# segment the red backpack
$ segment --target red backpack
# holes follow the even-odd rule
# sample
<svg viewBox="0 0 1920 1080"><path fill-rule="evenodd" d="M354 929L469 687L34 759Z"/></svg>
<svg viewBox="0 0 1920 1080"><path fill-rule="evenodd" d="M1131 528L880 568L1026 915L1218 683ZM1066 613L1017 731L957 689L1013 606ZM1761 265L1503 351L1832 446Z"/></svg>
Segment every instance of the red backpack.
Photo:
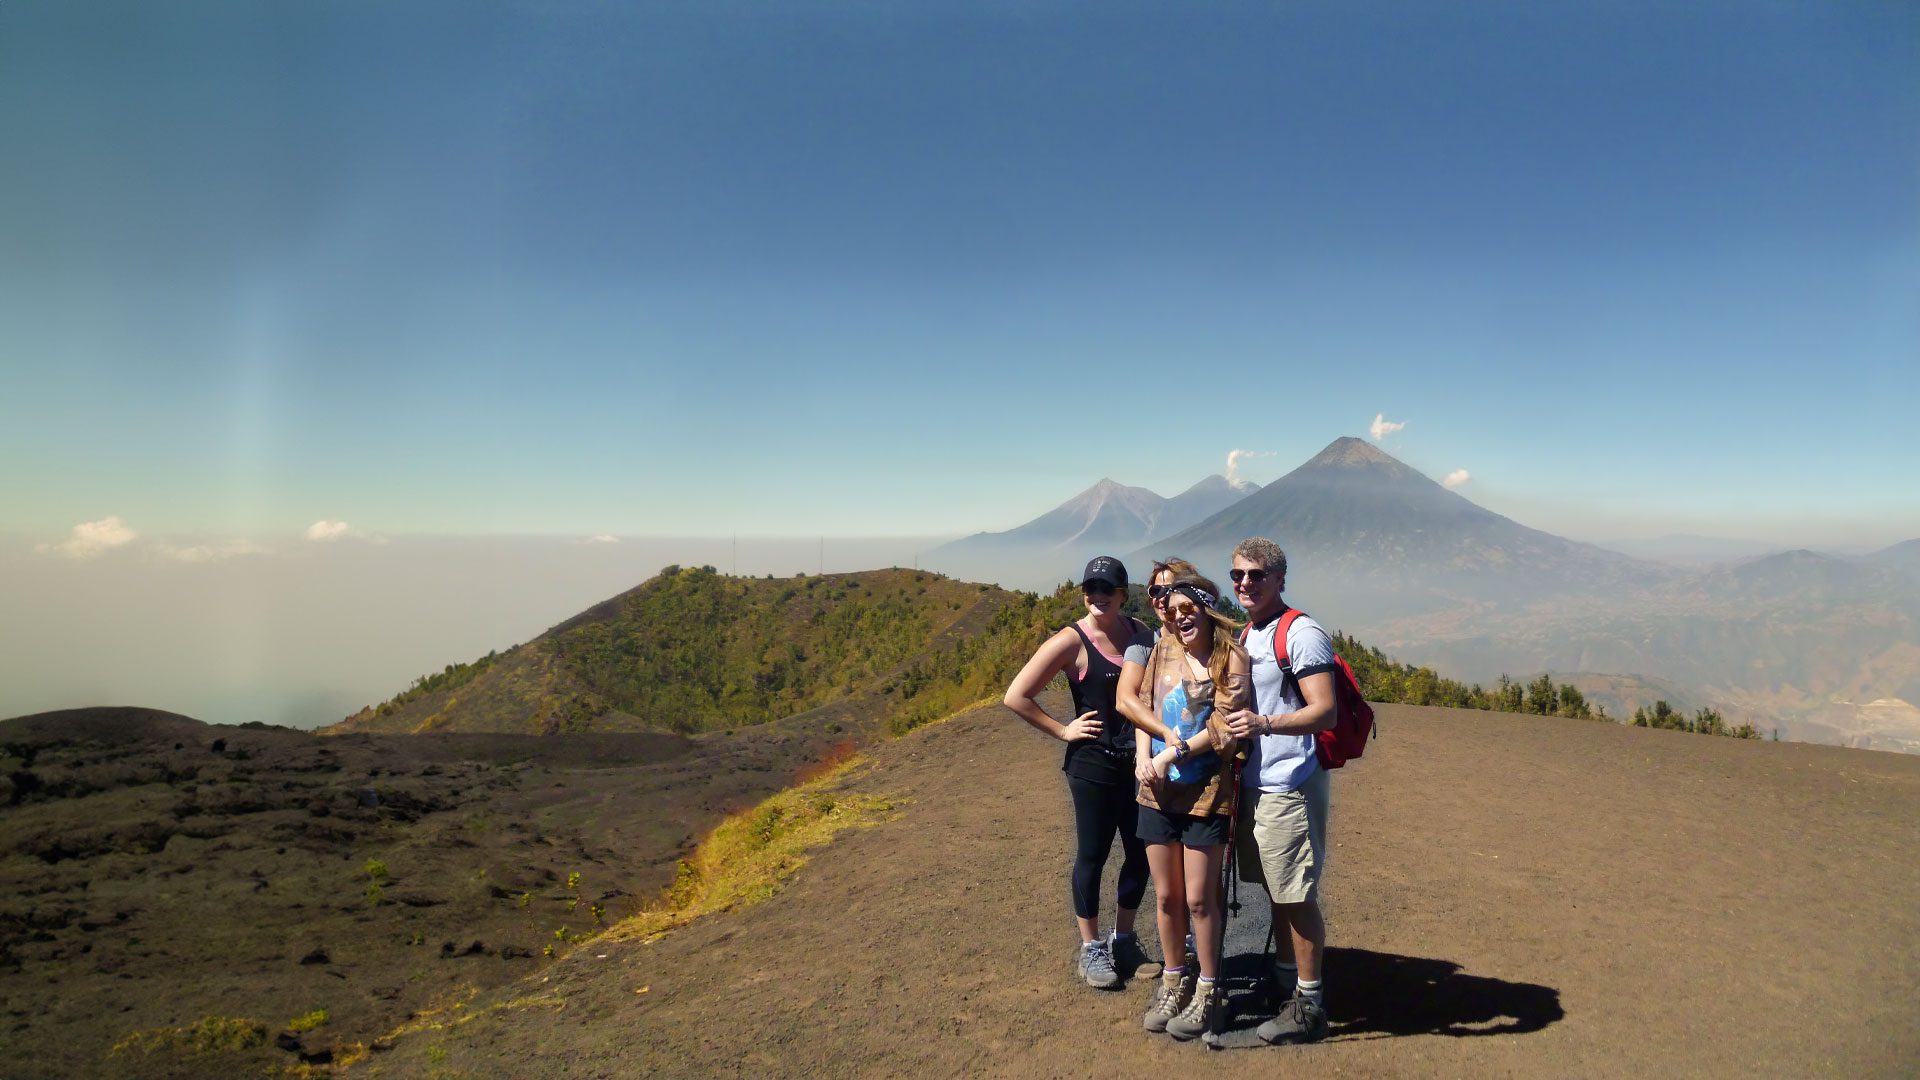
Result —
<svg viewBox="0 0 1920 1080"><path fill-rule="evenodd" d="M1363 697L1351 667L1336 654L1334 676L1336 696L1334 727L1316 732L1316 755L1321 766L1328 769L1339 769L1349 760L1361 757L1374 730L1374 714L1370 705ZM1287 653L1287 634L1293 622L1305 613L1289 607L1280 617L1274 635L1276 659L1287 679L1294 679ZM1250 624L1241 631L1240 641L1244 644L1251 629Z"/></svg>

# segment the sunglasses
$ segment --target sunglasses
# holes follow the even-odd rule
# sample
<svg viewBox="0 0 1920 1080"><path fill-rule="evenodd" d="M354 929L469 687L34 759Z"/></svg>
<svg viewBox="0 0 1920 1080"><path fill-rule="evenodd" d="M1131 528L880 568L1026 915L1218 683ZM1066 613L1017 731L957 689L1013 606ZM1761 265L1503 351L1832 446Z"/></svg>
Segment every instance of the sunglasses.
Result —
<svg viewBox="0 0 1920 1080"><path fill-rule="evenodd" d="M1246 581L1252 583L1259 583L1267 577L1267 570L1259 568L1252 569L1232 569L1229 575L1232 581L1237 584Z"/></svg>
<svg viewBox="0 0 1920 1080"><path fill-rule="evenodd" d="M1148 595L1151 600L1161 600L1170 595L1173 590L1173 586L1164 584L1151 585L1148 590Z"/></svg>
<svg viewBox="0 0 1920 1080"><path fill-rule="evenodd" d="M1083 582L1083 592L1089 595L1111 595L1116 591L1114 585L1101 581Z"/></svg>

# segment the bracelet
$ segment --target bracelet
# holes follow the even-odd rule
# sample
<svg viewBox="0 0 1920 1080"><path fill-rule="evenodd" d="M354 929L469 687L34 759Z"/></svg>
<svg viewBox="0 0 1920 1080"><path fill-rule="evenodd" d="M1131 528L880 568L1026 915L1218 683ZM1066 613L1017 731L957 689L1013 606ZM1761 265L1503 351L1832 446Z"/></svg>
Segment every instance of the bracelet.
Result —
<svg viewBox="0 0 1920 1080"><path fill-rule="evenodd" d="M1186 740L1182 737L1178 742L1175 752L1175 761L1184 761L1190 751Z"/></svg>

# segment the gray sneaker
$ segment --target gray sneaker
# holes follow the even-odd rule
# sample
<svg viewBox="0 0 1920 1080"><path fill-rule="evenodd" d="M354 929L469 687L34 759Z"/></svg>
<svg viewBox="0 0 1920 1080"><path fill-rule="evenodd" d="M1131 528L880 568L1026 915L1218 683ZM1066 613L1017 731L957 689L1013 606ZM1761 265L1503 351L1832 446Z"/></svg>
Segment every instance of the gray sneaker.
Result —
<svg viewBox="0 0 1920 1080"><path fill-rule="evenodd" d="M1191 1000L1196 982L1192 970L1178 973L1161 972L1161 981L1151 1000L1149 1009L1143 1020L1143 1027L1150 1032L1165 1032L1171 1020L1187 1007Z"/></svg>
<svg viewBox="0 0 1920 1080"><path fill-rule="evenodd" d="M1118 974L1125 979L1150 978L1161 974L1162 964L1151 960L1139 943L1137 937L1130 935L1123 937L1116 933L1109 938L1109 948L1113 964Z"/></svg>
<svg viewBox="0 0 1920 1080"><path fill-rule="evenodd" d="M1328 1021L1322 1007L1303 995L1297 993L1285 1003L1275 1017L1261 1024L1255 1031L1259 1038L1271 1044L1315 1042L1325 1038L1329 1031Z"/></svg>
<svg viewBox="0 0 1920 1080"><path fill-rule="evenodd" d="M1167 1022L1165 1032L1177 1040L1187 1040L1212 1032L1217 1032L1225 999L1224 989L1218 981L1210 982L1197 982L1192 997L1184 1010Z"/></svg>
<svg viewBox="0 0 1920 1080"><path fill-rule="evenodd" d="M1123 983L1115 969L1108 942L1103 939L1098 941L1084 943L1081 949L1078 968L1080 977L1091 987L1102 989L1118 989Z"/></svg>

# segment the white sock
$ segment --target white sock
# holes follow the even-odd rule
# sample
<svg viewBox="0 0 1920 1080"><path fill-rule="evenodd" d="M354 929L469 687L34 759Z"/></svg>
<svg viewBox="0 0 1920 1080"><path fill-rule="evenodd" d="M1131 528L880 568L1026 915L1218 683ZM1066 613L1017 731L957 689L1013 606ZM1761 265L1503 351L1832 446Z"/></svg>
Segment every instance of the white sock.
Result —
<svg viewBox="0 0 1920 1080"><path fill-rule="evenodd" d="M1311 1001L1317 1006L1324 1006L1323 1000L1322 981L1318 980L1311 981L1301 980L1297 983L1297 989L1300 996Z"/></svg>

